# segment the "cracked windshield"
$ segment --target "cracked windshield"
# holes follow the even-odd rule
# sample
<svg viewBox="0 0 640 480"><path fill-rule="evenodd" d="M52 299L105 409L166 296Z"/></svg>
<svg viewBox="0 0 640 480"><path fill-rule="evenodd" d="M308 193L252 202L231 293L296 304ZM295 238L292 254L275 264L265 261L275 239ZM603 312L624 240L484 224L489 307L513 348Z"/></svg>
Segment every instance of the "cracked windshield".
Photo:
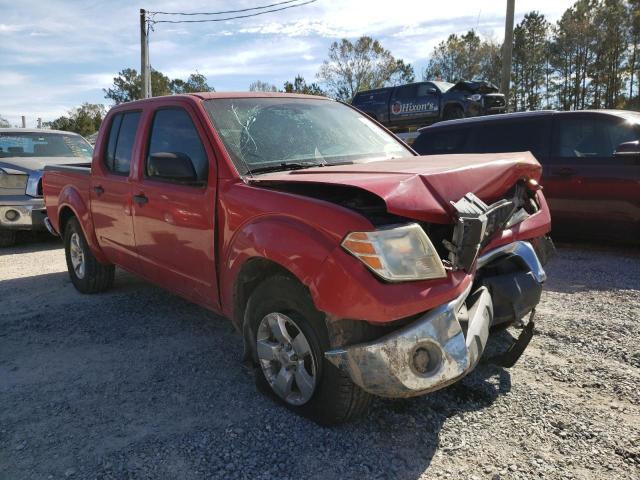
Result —
<svg viewBox="0 0 640 480"><path fill-rule="evenodd" d="M224 144L236 167L241 174L252 174L272 171L396 159L414 155L410 150L363 115L336 101L310 99L256 98L238 99L217 99L205 101L205 106Z"/></svg>

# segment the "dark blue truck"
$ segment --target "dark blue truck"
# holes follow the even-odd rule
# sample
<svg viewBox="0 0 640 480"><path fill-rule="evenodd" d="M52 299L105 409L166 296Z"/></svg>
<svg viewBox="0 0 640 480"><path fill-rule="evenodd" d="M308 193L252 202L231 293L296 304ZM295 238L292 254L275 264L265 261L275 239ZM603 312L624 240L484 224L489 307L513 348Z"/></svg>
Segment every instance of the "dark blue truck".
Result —
<svg viewBox="0 0 640 480"><path fill-rule="evenodd" d="M358 92L352 100L352 105L392 130L429 125L438 121L497 113L503 113L505 109L505 98L492 83L484 81L461 81L455 84L438 81L424 81L393 87L388 87Z"/></svg>

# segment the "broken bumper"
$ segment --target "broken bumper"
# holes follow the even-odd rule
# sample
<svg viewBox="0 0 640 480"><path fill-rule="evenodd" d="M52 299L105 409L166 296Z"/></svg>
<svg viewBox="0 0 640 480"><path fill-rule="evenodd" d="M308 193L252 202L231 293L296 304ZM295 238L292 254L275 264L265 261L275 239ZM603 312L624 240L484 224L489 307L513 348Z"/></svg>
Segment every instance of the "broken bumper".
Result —
<svg viewBox="0 0 640 480"><path fill-rule="evenodd" d="M414 396L437 390L453 383L471 371L477 364L484 350L494 315L492 298L487 287L481 286L472 291L471 285L463 294L451 301L433 309L411 324L373 342L358 344L328 351L324 354L328 360L349 375L354 382L366 391L379 396L396 398ZM545 273L530 243L518 241L489 252L478 259L479 269L504 256L518 256L540 284L545 280Z"/></svg>

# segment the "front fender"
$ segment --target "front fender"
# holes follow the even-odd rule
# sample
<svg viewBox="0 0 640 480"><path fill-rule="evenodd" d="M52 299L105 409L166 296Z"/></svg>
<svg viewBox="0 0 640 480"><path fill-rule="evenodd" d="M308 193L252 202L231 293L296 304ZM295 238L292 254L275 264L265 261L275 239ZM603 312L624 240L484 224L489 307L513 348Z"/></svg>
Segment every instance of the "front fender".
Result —
<svg viewBox="0 0 640 480"><path fill-rule="evenodd" d="M57 215L56 214L57 229L62 237L65 233L61 231L61 218L63 210L66 208L70 209L78 220L83 232L85 238L93 254L99 262L107 264L110 263L102 251L98 243L90 210L82 196L74 186L68 185L61 190L58 200Z"/></svg>
<svg viewBox="0 0 640 480"><path fill-rule="evenodd" d="M255 219L238 229L227 248L220 281L221 289L222 308L227 317L233 318L233 300L235 284L242 267L248 260L256 258L266 259L279 265L290 272L310 290L315 304L316 298L313 289L313 283L329 253L336 247L335 241L317 229L295 218L281 215L266 215Z"/></svg>

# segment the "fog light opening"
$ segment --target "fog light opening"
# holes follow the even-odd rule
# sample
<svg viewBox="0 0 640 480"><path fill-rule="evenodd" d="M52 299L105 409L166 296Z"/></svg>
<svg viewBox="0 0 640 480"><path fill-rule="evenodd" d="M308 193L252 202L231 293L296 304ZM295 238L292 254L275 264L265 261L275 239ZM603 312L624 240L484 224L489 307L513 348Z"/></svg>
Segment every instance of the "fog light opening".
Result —
<svg viewBox="0 0 640 480"><path fill-rule="evenodd" d="M432 375L438 371L442 363L442 353L440 347L432 343L425 343L416 347L412 354L411 363L412 369L419 375L424 376L428 376Z"/></svg>
<svg viewBox="0 0 640 480"><path fill-rule="evenodd" d="M12 209L5 211L5 216L6 220L13 222L19 219L20 215L18 211Z"/></svg>

